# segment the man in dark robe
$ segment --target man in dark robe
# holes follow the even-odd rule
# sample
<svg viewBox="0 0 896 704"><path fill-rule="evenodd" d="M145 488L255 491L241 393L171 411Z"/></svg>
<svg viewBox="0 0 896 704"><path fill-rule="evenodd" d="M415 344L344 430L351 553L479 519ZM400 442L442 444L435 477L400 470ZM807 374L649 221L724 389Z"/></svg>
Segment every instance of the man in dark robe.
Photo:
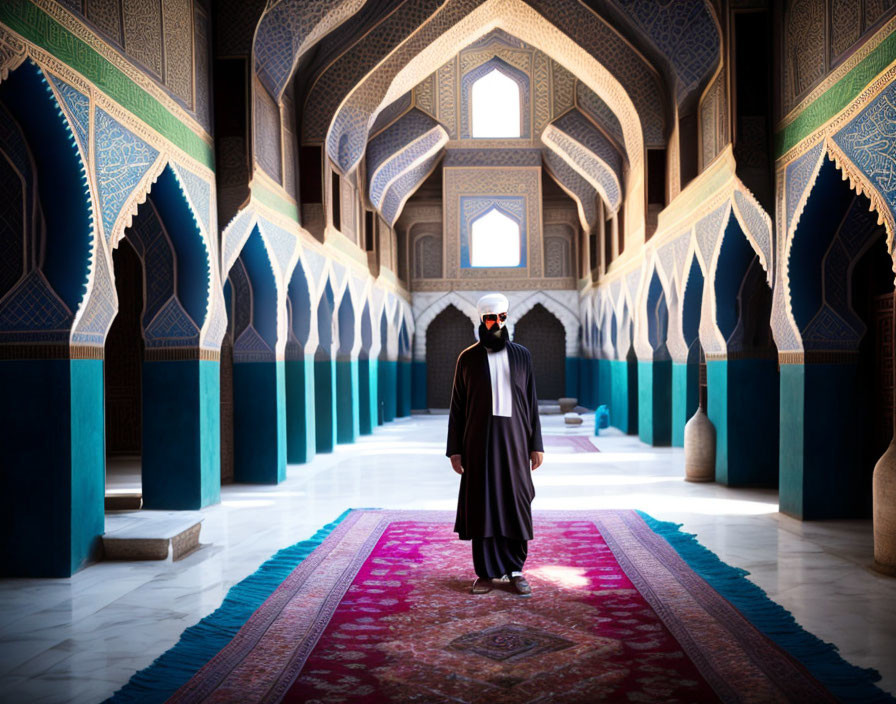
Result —
<svg viewBox="0 0 896 704"><path fill-rule="evenodd" d="M471 540L476 579L471 591L476 594L490 592L492 579L508 579L520 596L531 596L531 589L521 572L527 553L527 542L533 538L531 503L535 494L531 473L543 462L543 448L534 377L529 350L509 341L506 326L508 301L502 294L489 294L479 300L479 342L464 350L458 357L451 400L446 453L454 469L461 477L455 528L461 540Z"/></svg>

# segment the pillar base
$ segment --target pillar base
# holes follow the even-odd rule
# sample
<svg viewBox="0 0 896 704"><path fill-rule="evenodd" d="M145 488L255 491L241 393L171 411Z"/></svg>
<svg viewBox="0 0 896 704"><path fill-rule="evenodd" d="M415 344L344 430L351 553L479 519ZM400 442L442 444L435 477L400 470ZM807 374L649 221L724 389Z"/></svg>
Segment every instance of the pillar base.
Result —
<svg viewBox="0 0 896 704"><path fill-rule="evenodd" d="M641 441L654 446L667 446L671 444L671 417L672 365L671 360L659 360L655 361L638 361L638 384L639 410L638 431Z"/></svg>
<svg viewBox="0 0 896 704"><path fill-rule="evenodd" d="M154 510L196 510L220 501L220 362L208 360L145 361L143 365L142 494L144 508Z"/></svg>
<svg viewBox="0 0 896 704"><path fill-rule="evenodd" d="M287 460L289 464L307 463L313 459L316 453L315 422L314 361L312 356L305 356L299 359L291 359L284 362L286 392Z"/></svg>
<svg viewBox="0 0 896 704"><path fill-rule="evenodd" d="M0 360L0 440L5 462L0 478L0 514L5 535L0 547L0 577L68 577L99 556L104 525L104 485L105 467L103 361L99 359Z"/></svg>
<svg viewBox="0 0 896 704"><path fill-rule="evenodd" d="M234 405L234 480L238 482L266 484L276 484L286 479L286 413L284 367L284 361L259 361L255 362L235 362L233 370Z"/></svg>

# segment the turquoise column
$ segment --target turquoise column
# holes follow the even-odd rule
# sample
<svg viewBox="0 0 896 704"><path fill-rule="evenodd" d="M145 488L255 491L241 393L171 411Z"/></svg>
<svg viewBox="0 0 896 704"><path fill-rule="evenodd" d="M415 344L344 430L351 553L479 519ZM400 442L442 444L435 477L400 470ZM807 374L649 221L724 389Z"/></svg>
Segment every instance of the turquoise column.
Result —
<svg viewBox="0 0 896 704"><path fill-rule="evenodd" d="M328 453L333 451L336 443L336 408L335 359L314 359L315 426L316 453Z"/></svg>
<svg viewBox="0 0 896 704"><path fill-rule="evenodd" d="M394 360L380 360L379 365L379 385L382 408L382 417L384 422L390 422L395 419L397 411L397 370L398 362Z"/></svg>
<svg viewBox="0 0 896 704"><path fill-rule="evenodd" d="M238 482L268 484L275 484L286 479L286 403L284 361L273 361L247 361L234 363L234 479Z"/></svg>
<svg viewBox="0 0 896 704"><path fill-rule="evenodd" d="M366 435L371 434L375 423L375 416L371 414L375 410L371 402L370 359L361 356L358 361L358 385L359 405L358 409L359 425L359 435Z"/></svg>
<svg viewBox="0 0 896 704"><path fill-rule="evenodd" d="M613 426L626 433L630 432L629 385L628 362L623 360L610 360L611 381L612 391L610 409L610 419Z"/></svg>
<svg viewBox="0 0 896 704"><path fill-rule="evenodd" d="M672 446L683 447L684 441L684 427L696 411L699 401L699 364L673 362L672 367Z"/></svg>
<svg viewBox="0 0 896 704"><path fill-rule="evenodd" d="M707 415L716 428L716 481L731 486L778 486L778 402L777 360L771 359L707 360Z"/></svg>
<svg viewBox="0 0 896 704"><path fill-rule="evenodd" d="M287 463L292 464L311 462L316 453L314 370L314 360L312 355L305 355L297 359L290 359L285 362L287 444Z"/></svg>
<svg viewBox="0 0 896 704"><path fill-rule="evenodd" d="M427 367L425 361L415 360L412 363L412 410L425 410L428 408L427 395Z"/></svg>
<svg viewBox="0 0 896 704"><path fill-rule="evenodd" d="M0 509L6 534L0 544L0 577L69 577L89 561L99 556L101 535L104 531L105 461L103 363L101 359L0 360L0 445L3 455L3 469L0 473Z"/></svg>
<svg viewBox="0 0 896 704"><path fill-rule="evenodd" d="M805 520L852 518L866 518L871 516L870 467L864 472L857 465L857 458L861 456L861 414L849 413L861 400L856 396L859 385L856 365L849 363L829 364L782 364L780 372L780 469L779 502L781 512Z"/></svg>
<svg viewBox="0 0 896 704"><path fill-rule="evenodd" d="M654 446L667 446L671 444L671 397L672 365L671 360L642 361L638 360L638 433L641 441Z"/></svg>
<svg viewBox="0 0 896 704"><path fill-rule="evenodd" d="M586 398L587 390L582 387L587 386L587 371L583 374L580 368L586 360L573 357L565 357L565 386L564 390L565 396L578 399L580 405L587 406L585 402Z"/></svg>
<svg viewBox="0 0 896 704"><path fill-rule="evenodd" d="M596 406L607 405L609 409L612 405L612 381L611 360L605 359L597 359L597 375L598 377Z"/></svg>
<svg viewBox="0 0 896 704"><path fill-rule="evenodd" d="M144 508L155 510L196 510L218 502L220 497L220 362L208 360L150 360L143 362L142 492Z"/></svg>
<svg viewBox="0 0 896 704"><path fill-rule="evenodd" d="M336 385L336 398L335 396L337 429L336 439L339 444L352 443L356 441L359 434L359 378L358 359L337 359L335 363Z"/></svg>
<svg viewBox="0 0 896 704"><path fill-rule="evenodd" d="M397 370L398 377L397 382L397 398L396 417L406 417L410 415L411 409L412 377L412 361L403 359L398 361Z"/></svg>

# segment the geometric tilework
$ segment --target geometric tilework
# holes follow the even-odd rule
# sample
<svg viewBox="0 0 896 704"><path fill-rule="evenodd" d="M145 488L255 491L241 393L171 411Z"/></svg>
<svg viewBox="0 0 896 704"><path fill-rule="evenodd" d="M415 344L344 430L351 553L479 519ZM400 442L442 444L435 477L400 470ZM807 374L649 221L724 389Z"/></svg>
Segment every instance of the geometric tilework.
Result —
<svg viewBox="0 0 896 704"><path fill-rule="evenodd" d="M725 203L708 215L703 218L696 224L695 229L696 240L705 263L709 267L715 250L717 241L722 232L724 223L723 219L728 213L729 204Z"/></svg>
<svg viewBox="0 0 896 704"><path fill-rule="evenodd" d="M621 187L622 163L621 156L605 137L577 110L573 110L549 125L543 136L545 143L554 151L565 156L566 160L574 162L573 168L602 193L610 209L616 211L621 204L622 196Z"/></svg>
<svg viewBox="0 0 896 704"><path fill-rule="evenodd" d="M620 154L600 131L595 128L578 110L573 109L556 120L552 124L584 146L607 164L613 171L620 183L622 179L622 159Z"/></svg>
<svg viewBox="0 0 896 704"><path fill-rule="evenodd" d="M262 217L259 217L259 226L264 234L267 242L273 251L275 262L281 273L285 276L288 267L296 247L297 240L296 236L279 226Z"/></svg>
<svg viewBox="0 0 896 704"><path fill-rule="evenodd" d="M896 166L893 161L896 150L896 83L891 83L866 107L833 136L834 141L847 157L867 178L884 200L889 210L888 219L892 229L896 204Z"/></svg>
<svg viewBox="0 0 896 704"><path fill-rule="evenodd" d="M580 81L576 81L576 107L609 133L620 144L624 143L622 128L616 115L588 86Z"/></svg>
<svg viewBox="0 0 896 704"><path fill-rule="evenodd" d="M375 136L410 109L413 104L413 92L409 91L389 105L383 108L377 116L371 128L370 133ZM417 108L423 110L426 114L430 114L432 110L426 111L418 104Z"/></svg>
<svg viewBox="0 0 896 704"><path fill-rule="evenodd" d="M108 242L126 200L152 166L158 154L157 150L144 142L98 107L95 112L95 125L96 145L95 164L97 184L105 236Z"/></svg>
<svg viewBox="0 0 896 704"><path fill-rule="evenodd" d="M794 161L787 165L785 172L786 204L786 233L793 228L793 221L799 201L811 184L810 180L815 170L824 147L823 142L821 142Z"/></svg>
<svg viewBox="0 0 896 704"><path fill-rule="evenodd" d="M88 97L52 74L47 74L62 98L65 107L73 130L85 155L89 155L89 134L90 102Z"/></svg>
<svg viewBox="0 0 896 704"><path fill-rule="evenodd" d="M559 129L552 123L545 131L543 135L543 141L551 150L562 156L567 163L571 161L572 168L588 181L600 193L610 210L615 211L620 207L622 200L622 193L620 183L609 165L578 141Z"/></svg>
<svg viewBox="0 0 896 704"><path fill-rule="evenodd" d="M711 13L704 0L678 0L660 3L655 0L612 0L649 39L671 64L677 79L677 95L679 103L690 94L715 67L719 58L721 37Z"/></svg>
<svg viewBox="0 0 896 704"><path fill-rule="evenodd" d="M426 179L442 155L441 149L427 158L417 166L407 171L388 187L382 204L381 213L386 221L391 227L396 222L406 201L413 193ZM447 134L439 127L442 136L447 138Z"/></svg>
<svg viewBox="0 0 896 704"><path fill-rule="evenodd" d="M364 4L364 0L283 0L279 3L269 2L269 7L258 24L254 46L255 68L257 74L269 92L279 98L291 77L292 71L301 53L317 40L357 11Z"/></svg>
<svg viewBox="0 0 896 704"><path fill-rule="evenodd" d="M165 348L197 346L200 330L181 305L177 298L172 296L159 311L155 317L145 329L145 338L147 347L167 347Z"/></svg>
<svg viewBox="0 0 896 704"><path fill-rule="evenodd" d="M194 173L176 163L171 162L174 171L188 195L194 210L197 214L201 223L204 227L206 233L211 233L211 187L209 183Z"/></svg>
<svg viewBox="0 0 896 704"><path fill-rule="evenodd" d="M387 161L392 160L400 152L438 126L435 120L419 110L412 109L389 127L370 141L367 147L367 185L371 201L376 208L380 207L386 184L408 166L422 152L416 151L410 158L409 162L406 158L401 164L393 163L386 169L381 169ZM424 152L433 146L428 145Z"/></svg>
<svg viewBox="0 0 896 704"><path fill-rule="evenodd" d="M66 337L74 315L53 290L40 270L35 269L25 276L4 299L0 307L0 332L13 332L44 333L52 331L60 331ZM36 341L37 337L29 334L29 340Z"/></svg>
<svg viewBox="0 0 896 704"><path fill-rule="evenodd" d="M597 193L593 186L551 149L546 147L541 151L545 166L553 177L575 198L584 218L583 228L589 231L597 224L598 213L596 205Z"/></svg>
<svg viewBox="0 0 896 704"><path fill-rule="evenodd" d="M747 232L755 241L759 248L764 261L763 262L770 277L772 270L772 250L773 246L771 230L767 218L740 190L734 190L734 201L745 222Z"/></svg>

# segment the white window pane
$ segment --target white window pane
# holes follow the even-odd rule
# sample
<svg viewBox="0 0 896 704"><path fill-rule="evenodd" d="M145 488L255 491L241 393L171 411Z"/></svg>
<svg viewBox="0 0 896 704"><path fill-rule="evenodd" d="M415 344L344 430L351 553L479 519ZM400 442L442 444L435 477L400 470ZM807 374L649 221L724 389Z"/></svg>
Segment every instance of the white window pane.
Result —
<svg viewBox="0 0 896 704"><path fill-rule="evenodd" d="M520 265L520 248L521 236L519 224L493 207L485 214L474 221L471 226L471 266L476 267L511 267Z"/></svg>
<svg viewBox="0 0 896 704"><path fill-rule="evenodd" d="M472 110L472 137L477 138L520 138L520 96L518 84L497 69L493 70L473 83L471 92Z"/></svg>

